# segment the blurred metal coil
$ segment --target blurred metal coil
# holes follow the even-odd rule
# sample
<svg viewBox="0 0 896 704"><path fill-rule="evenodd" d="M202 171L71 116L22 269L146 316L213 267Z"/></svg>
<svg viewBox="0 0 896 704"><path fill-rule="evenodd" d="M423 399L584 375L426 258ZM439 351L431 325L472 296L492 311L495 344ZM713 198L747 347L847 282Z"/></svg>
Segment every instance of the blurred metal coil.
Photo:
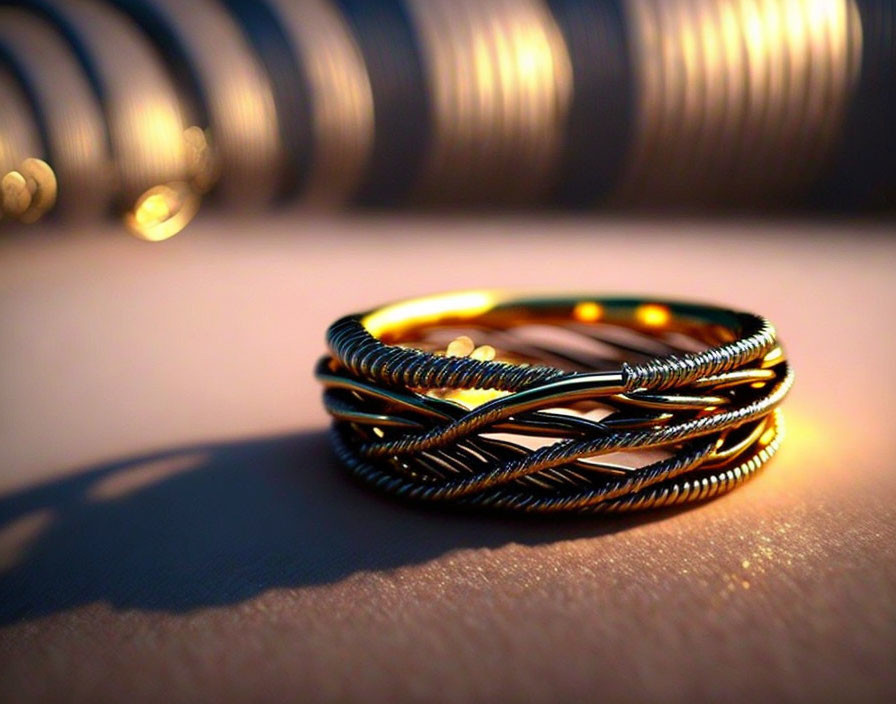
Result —
<svg viewBox="0 0 896 704"><path fill-rule="evenodd" d="M358 189L369 160L374 138L373 96L363 57L345 19L329 0L266 0L288 39L300 71L291 79L306 86L303 97L308 104L304 114L308 136L306 164L307 172L303 180L302 197L307 202L317 204L341 204L349 200ZM297 122L294 129L301 129L301 124Z"/></svg>
<svg viewBox="0 0 896 704"><path fill-rule="evenodd" d="M523 203L542 200L554 183L571 96L572 82L570 61L562 36L543 0L407 0L423 56L432 113L432 133L415 193L424 202L459 203L496 202Z"/></svg>
<svg viewBox="0 0 896 704"><path fill-rule="evenodd" d="M678 504L712 497L738 486L771 457L779 446L780 416L777 408L792 385L792 376L772 325L760 316L686 303L606 298L517 299L490 292L467 292L404 302L336 321L326 334L331 353L316 368L325 389L323 402L334 420L333 435L337 454L357 477L376 488L406 498L482 508L529 512L613 512ZM477 337L478 348L469 337L454 337L461 330Z"/></svg>
<svg viewBox="0 0 896 704"><path fill-rule="evenodd" d="M578 207L592 206L605 200L616 183L632 138L635 106L635 93L622 6L622 0L595 2L591 0L550 0L550 6L564 37L570 56L573 88L565 130L564 147L557 179L555 196L560 204Z"/></svg>
<svg viewBox="0 0 896 704"><path fill-rule="evenodd" d="M160 54L176 61L171 75L187 74L188 78L181 81L182 93L196 91L183 97L197 110L191 124L209 128L213 136L213 146L220 170L217 186L225 202L250 207L270 203L280 190L285 158L279 134L278 120L269 79L231 14L216 0L115 0L116 4L130 15L159 46Z"/></svg>
<svg viewBox="0 0 896 704"><path fill-rule="evenodd" d="M366 205L392 205L405 202L420 172L431 129L431 112L419 45L406 4L401 0L333 0L355 34L368 73L374 108L374 139L367 168L356 195L356 201Z"/></svg>
<svg viewBox="0 0 896 704"><path fill-rule="evenodd" d="M617 197L624 203L743 203L784 202L804 195L828 158L841 125L856 73L856 13L850 0L629 0L626 7L639 95L635 139Z"/></svg>
<svg viewBox="0 0 896 704"><path fill-rule="evenodd" d="M21 0L14 2L41 14L57 27L74 51L104 110L114 163L112 179L119 202L127 207L149 188L158 184L185 179L186 172L184 132L186 127L180 103L172 82L151 44L130 19L100 0Z"/></svg>
<svg viewBox="0 0 896 704"><path fill-rule="evenodd" d="M25 158L44 155L44 150L30 102L15 76L0 63L0 126L0 176L16 168Z"/></svg>
<svg viewBox="0 0 896 704"><path fill-rule="evenodd" d="M0 58L12 66L32 96L36 112L36 122L46 143L47 159L53 166L59 185L58 207L62 214L80 217L97 217L109 207L112 195L112 162L104 117L97 96L89 84L76 56L64 38L49 24L39 17L18 8L2 7L0 11ZM39 155L43 150L34 152L31 156Z"/></svg>
<svg viewBox="0 0 896 704"><path fill-rule="evenodd" d="M181 182L201 195L216 183L220 201L239 208L296 198L306 204L386 206L536 206L550 204L631 209L761 209L818 205L855 208L896 206L896 11L891 0L191 0L0 0L21 9L0 13L0 60L13 74L7 110L35 122L31 128L11 117L0 142L13 144L28 130L37 134L36 152L8 159L13 170L24 156L46 157L59 179L61 212L99 212L112 199L122 211L139 200L149 209L131 220L158 224L171 198L149 190L163 185L166 194L185 194ZM173 210L192 213L192 194Z"/></svg>
<svg viewBox="0 0 896 704"><path fill-rule="evenodd" d="M857 19L853 37L853 49L858 53L856 86L847 110L847 116L835 158L820 178L813 196L814 204L826 207L892 207L896 202L896 123L896 5L890 0L856 0Z"/></svg>

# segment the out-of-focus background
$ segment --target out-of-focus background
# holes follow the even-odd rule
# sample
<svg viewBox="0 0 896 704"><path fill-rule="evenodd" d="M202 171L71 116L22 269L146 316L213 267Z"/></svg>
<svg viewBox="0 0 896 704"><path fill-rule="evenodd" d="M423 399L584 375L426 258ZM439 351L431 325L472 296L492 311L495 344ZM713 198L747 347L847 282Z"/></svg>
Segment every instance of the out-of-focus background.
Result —
<svg viewBox="0 0 896 704"><path fill-rule="evenodd" d="M4 0L0 5L0 167L6 216L33 221L51 209L62 219L96 219L116 213L137 235L160 240L184 228L201 200L209 208L257 210L293 202L312 207L574 207L579 209L721 211L892 211L896 189L896 41L896 11L890 0ZM36 166L29 158L44 160L52 171Z"/></svg>
<svg viewBox="0 0 896 704"><path fill-rule="evenodd" d="M896 302L896 4L887 0L0 0L0 701L154 702L241 701L896 701L896 460L892 315ZM735 493L693 508L606 520L532 521L438 512L391 502L348 481L328 447L326 418L311 372L332 319L396 299L453 289L488 287L646 295L706 301L765 314L776 324L798 378L783 411L789 434L771 466Z"/></svg>

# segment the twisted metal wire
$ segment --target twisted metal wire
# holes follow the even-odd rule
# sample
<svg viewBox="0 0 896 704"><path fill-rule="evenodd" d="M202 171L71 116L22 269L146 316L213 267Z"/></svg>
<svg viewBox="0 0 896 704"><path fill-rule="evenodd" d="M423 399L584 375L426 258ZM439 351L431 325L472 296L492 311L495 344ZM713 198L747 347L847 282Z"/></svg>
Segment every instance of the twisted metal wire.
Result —
<svg viewBox="0 0 896 704"><path fill-rule="evenodd" d="M505 299L480 316L464 319L463 328L483 339L500 340L503 361L444 355L433 340L441 332L458 326L449 317L406 322L399 331L376 336L365 326L366 315L348 316L331 325L327 337L331 354L320 361L315 374L324 386L324 404L334 419L333 440L337 455L356 477L380 490L403 498L509 511L621 512L709 499L741 485L774 455L780 444L782 421L778 407L794 381L772 324L760 316L703 306L614 299L593 299L587 304L608 313L603 320L576 321L578 298L537 302ZM532 325L547 326L601 345L602 354L575 352L567 342L527 343L520 332ZM646 324L637 317L644 306L659 306L666 316L659 325ZM633 464L645 450L660 451L665 457ZM621 453L628 464L609 463L604 456ZM607 329L627 334L625 341L605 334ZM465 403L463 396L471 391L483 395ZM597 421L586 409L606 414Z"/></svg>

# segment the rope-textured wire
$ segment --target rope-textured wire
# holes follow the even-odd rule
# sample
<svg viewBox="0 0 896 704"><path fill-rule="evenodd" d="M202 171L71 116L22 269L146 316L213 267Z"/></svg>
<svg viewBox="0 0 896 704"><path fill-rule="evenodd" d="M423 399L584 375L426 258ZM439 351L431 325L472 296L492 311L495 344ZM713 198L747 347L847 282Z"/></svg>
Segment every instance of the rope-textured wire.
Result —
<svg viewBox="0 0 896 704"><path fill-rule="evenodd" d="M316 374L324 386L324 404L334 419L333 436L337 454L354 475L381 490L406 498L518 511L612 512L669 505L709 498L731 490L754 474L778 449L782 427L778 406L792 385L792 375L772 324L760 316L693 304L613 298L518 299L485 292L470 305L470 294L422 299L340 319L330 327L327 338L331 354L320 361ZM459 353L448 338L463 332L475 337L489 353L471 353L472 347ZM463 304L452 310L453 299Z"/></svg>

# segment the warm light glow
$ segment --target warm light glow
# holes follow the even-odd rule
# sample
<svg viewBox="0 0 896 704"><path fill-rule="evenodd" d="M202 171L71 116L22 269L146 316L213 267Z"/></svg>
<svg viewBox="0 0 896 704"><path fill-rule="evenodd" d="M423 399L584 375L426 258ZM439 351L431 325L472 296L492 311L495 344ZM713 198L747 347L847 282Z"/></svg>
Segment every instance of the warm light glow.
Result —
<svg viewBox="0 0 896 704"><path fill-rule="evenodd" d="M452 389L448 390L432 390L427 393L433 397L456 402L470 409L497 398L508 394L510 392L491 389ZM494 347L486 344L477 347L474 342L469 336L462 335L449 342L445 352L445 357L467 357L481 361L491 361L495 359L497 353Z"/></svg>
<svg viewBox="0 0 896 704"><path fill-rule="evenodd" d="M639 323L646 326L653 327L660 327L666 325L672 316L669 310L665 305L651 303L649 304L643 304L638 306L635 311L635 317Z"/></svg>
<svg viewBox="0 0 896 704"><path fill-rule="evenodd" d="M775 438L777 434L778 430L774 427L770 427L763 432L759 439L759 443L764 446L769 445Z"/></svg>
<svg viewBox="0 0 896 704"><path fill-rule="evenodd" d="M777 346L766 354L762 361L762 368L769 368L783 361L784 357L783 349L779 346Z"/></svg>
<svg viewBox="0 0 896 704"><path fill-rule="evenodd" d="M131 232L140 239L156 242L166 240L181 231L191 220L198 210L199 198L186 183L177 182L169 184L155 186L144 193L137 201L133 210L125 216L125 222Z"/></svg>
<svg viewBox="0 0 896 704"><path fill-rule="evenodd" d="M380 337L387 332L398 333L407 328L436 323L446 317L456 320L474 318L490 310L497 303L497 294L487 291L471 291L417 299L386 306L364 317L362 324L373 336Z"/></svg>
<svg viewBox="0 0 896 704"><path fill-rule="evenodd" d="M194 125L184 131L184 139L186 154L187 171L191 185L200 193L204 194L210 190L219 176L219 166L209 142L208 134L201 128Z"/></svg>
<svg viewBox="0 0 896 704"><path fill-rule="evenodd" d="M508 395L511 392L492 389L462 389L448 391L441 396L442 399L453 401L462 405L469 409L475 408L493 399Z"/></svg>
<svg viewBox="0 0 896 704"><path fill-rule="evenodd" d="M26 211L31 202L31 195L27 187L27 183L23 175L15 170L5 174L0 181L0 201L4 213L13 217L19 217Z"/></svg>
<svg viewBox="0 0 896 704"><path fill-rule="evenodd" d="M120 499L163 481L170 477L198 469L209 461L209 453L198 451L177 454L173 456L131 464L121 471L104 476L92 485L87 492L87 498L93 501L107 501Z"/></svg>
<svg viewBox="0 0 896 704"><path fill-rule="evenodd" d="M573 312L573 317L580 322L590 323L599 320L603 315L604 311L601 305L592 301L584 301L575 305Z"/></svg>
<svg viewBox="0 0 896 704"><path fill-rule="evenodd" d="M147 197L141 204L135 213L135 223L142 227L145 227L168 218L171 213L167 203L166 198L162 195L157 193Z"/></svg>
<svg viewBox="0 0 896 704"><path fill-rule="evenodd" d="M469 356L473 359L481 361L491 361L495 359L496 355L496 351L494 347L490 345L483 345L474 349Z"/></svg>
<svg viewBox="0 0 896 704"><path fill-rule="evenodd" d="M475 344L471 338L465 335L456 338L450 342L446 349L445 356L448 357L465 357L471 354L475 348Z"/></svg>
<svg viewBox="0 0 896 704"><path fill-rule="evenodd" d="M0 215L16 218L21 222L30 224L40 219L56 203L57 189L56 176L52 168L45 162L36 158L26 158L17 170L9 171L0 180Z"/></svg>

